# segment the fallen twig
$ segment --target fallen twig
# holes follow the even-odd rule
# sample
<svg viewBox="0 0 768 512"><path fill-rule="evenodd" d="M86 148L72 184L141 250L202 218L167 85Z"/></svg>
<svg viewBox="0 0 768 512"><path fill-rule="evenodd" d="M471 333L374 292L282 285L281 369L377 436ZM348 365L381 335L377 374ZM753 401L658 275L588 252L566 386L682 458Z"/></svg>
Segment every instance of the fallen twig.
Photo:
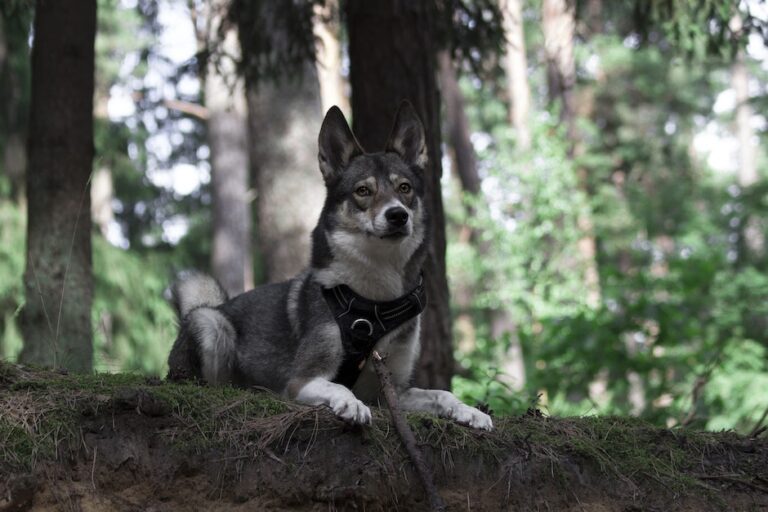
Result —
<svg viewBox="0 0 768 512"><path fill-rule="evenodd" d="M741 475L733 475L729 474L725 475L702 475L698 474L693 476L700 480L719 480L731 483L744 485L758 491L768 494L768 488L755 483L742 477Z"/></svg>
<svg viewBox="0 0 768 512"><path fill-rule="evenodd" d="M446 511L446 506L439 494L434 483L433 473L427 464L422 452L418 447L415 437L399 407L397 394L391 380L391 376L383 358L378 352L373 351L373 365L381 384L382 391L396 429L416 469L429 500L431 511Z"/></svg>
<svg viewBox="0 0 768 512"><path fill-rule="evenodd" d="M768 408L767 406L760 418L756 423L749 435L749 437L754 438L758 437L761 434L766 430L766 426L762 426L764 422L768 416Z"/></svg>

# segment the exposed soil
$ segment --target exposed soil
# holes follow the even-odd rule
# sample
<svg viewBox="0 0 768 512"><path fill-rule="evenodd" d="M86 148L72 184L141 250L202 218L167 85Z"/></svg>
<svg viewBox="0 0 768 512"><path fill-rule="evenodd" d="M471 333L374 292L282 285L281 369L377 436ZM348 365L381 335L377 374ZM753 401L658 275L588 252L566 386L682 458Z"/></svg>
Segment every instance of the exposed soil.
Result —
<svg viewBox="0 0 768 512"><path fill-rule="evenodd" d="M30 510L138 511L231 510L427 510L424 494L385 411L376 411L372 428L353 428L341 423L323 408L311 408L283 402L269 393L166 383L128 375L67 376L0 363L0 512ZM494 418L497 429L492 434L473 431L442 420L415 415L408 419L434 470L439 491L451 510L707 511L714 510L768 510L768 441L764 436L752 440L733 434L660 429L626 418L552 418L534 414L523 417Z"/></svg>

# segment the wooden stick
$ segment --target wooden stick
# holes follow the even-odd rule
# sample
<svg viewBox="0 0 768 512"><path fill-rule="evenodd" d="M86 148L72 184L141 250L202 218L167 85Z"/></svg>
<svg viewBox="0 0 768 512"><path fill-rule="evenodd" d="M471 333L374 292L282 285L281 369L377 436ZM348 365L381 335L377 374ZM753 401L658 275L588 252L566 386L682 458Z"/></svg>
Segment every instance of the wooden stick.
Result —
<svg viewBox="0 0 768 512"><path fill-rule="evenodd" d="M755 438L765 430L765 426L764 428L763 423L768 416L768 407L767 407L760 418L757 422L748 437Z"/></svg>
<svg viewBox="0 0 768 512"><path fill-rule="evenodd" d="M382 356L375 350L372 355L374 368L380 381L383 395L389 409L394 425L416 469L429 500L430 510L442 512L446 510L446 506L439 494L434 483L433 474L417 444L416 439L406 420L404 415L400 409L397 394L391 380L391 375Z"/></svg>

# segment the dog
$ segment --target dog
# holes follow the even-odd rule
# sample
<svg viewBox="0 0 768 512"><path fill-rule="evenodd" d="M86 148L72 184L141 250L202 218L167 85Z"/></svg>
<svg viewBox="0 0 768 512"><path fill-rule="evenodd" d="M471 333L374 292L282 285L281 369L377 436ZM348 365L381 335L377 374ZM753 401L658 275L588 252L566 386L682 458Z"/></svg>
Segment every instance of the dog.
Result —
<svg viewBox="0 0 768 512"><path fill-rule="evenodd" d="M228 384L245 387L263 387L303 404L328 406L339 418L354 424L371 424L369 404L377 402L381 388L371 362L372 349L386 355L402 410L427 412L474 428L492 430L491 417L461 402L449 391L412 388L410 382L419 353L420 314L427 302L421 272L428 242L428 230L424 203L425 171L427 156L424 128L411 104L402 102L384 152L366 153L357 141L341 111L335 106L326 113L319 135L319 165L326 187L326 199L312 238L311 262L307 269L291 280L259 287L230 299L213 278L195 272L182 275L170 288L180 320L180 331L169 356L169 379L195 378L213 385Z"/></svg>

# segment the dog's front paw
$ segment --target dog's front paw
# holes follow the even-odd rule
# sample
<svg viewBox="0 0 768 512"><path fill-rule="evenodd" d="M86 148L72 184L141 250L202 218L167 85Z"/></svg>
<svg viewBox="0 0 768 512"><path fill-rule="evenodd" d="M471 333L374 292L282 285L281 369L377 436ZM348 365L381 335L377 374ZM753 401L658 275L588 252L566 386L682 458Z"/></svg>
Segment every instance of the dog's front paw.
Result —
<svg viewBox="0 0 768 512"><path fill-rule="evenodd" d="M464 404L458 404L449 411L449 417L456 421L456 422L470 427L489 431L493 430L493 424L490 416L473 407L468 406Z"/></svg>
<svg viewBox="0 0 768 512"><path fill-rule="evenodd" d="M335 397L330 401L329 405L335 414L344 421L357 424L371 424L371 411L363 402L353 397Z"/></svg>

